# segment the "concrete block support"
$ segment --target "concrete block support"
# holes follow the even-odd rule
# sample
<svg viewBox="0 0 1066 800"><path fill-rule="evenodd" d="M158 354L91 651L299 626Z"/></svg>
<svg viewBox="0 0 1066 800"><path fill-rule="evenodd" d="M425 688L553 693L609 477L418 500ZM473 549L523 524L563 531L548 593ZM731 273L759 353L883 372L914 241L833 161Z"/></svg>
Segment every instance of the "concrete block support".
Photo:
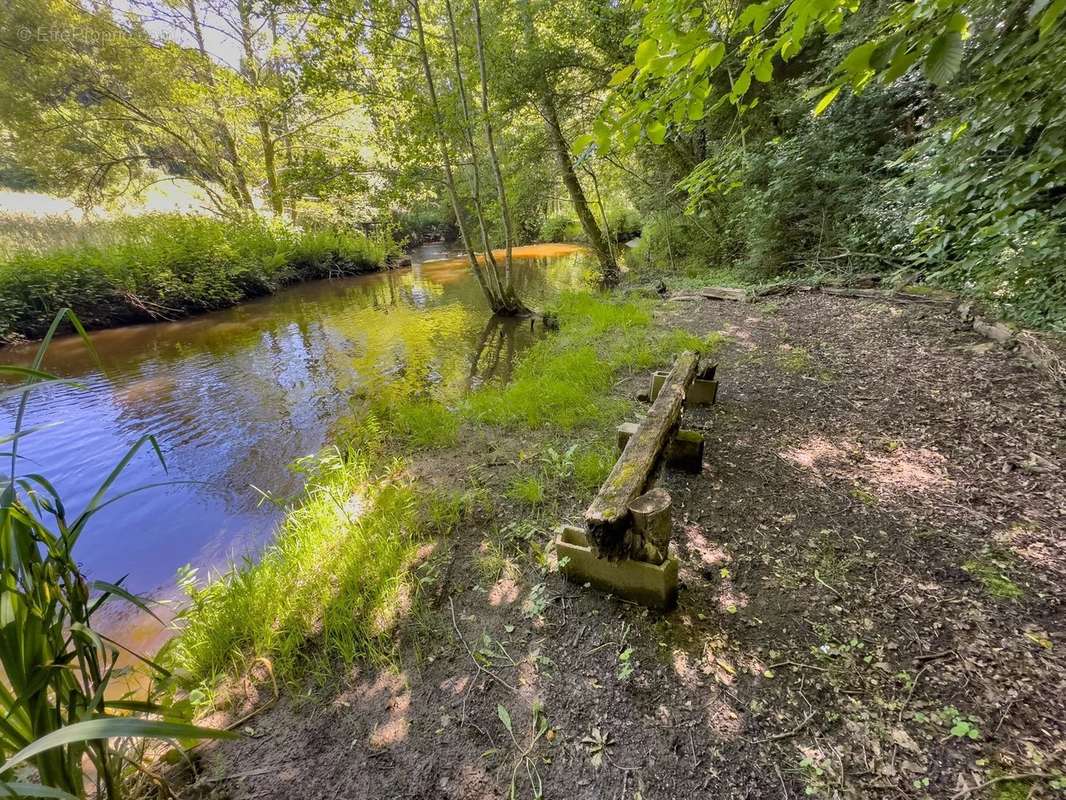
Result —
<svg viewBox="0 0 1066 800"><path fill-rule="evenodd" d="M714 404L716 401L718 382L714 380L695 379L686 392L686 403L692 405L705 406Z"/></svg>
<svg viewBox="0 0 1066 800"><path fill-rule="evenodd" d="M704 378L697 378L689 386L686 391L685 400L687 405L705 406L715 404L718 385L716 380ZM648 395L650 402L654 402L668 373L664 372L653 372ZM714 367L710 367L710 374L714 375Z"/></svg>
<svg viewBox="0 0 1066 800"><path fill-rule="evenodd" d="M676 606L678 587L678 560L670 556L661 565L626 559L614 561L598 558L593 551L583 530L570 526L564 526L556 537L556 550L561 566L561 571L571 580L580 584L588 583L596 589L651 608L668 610Z"/></svg>

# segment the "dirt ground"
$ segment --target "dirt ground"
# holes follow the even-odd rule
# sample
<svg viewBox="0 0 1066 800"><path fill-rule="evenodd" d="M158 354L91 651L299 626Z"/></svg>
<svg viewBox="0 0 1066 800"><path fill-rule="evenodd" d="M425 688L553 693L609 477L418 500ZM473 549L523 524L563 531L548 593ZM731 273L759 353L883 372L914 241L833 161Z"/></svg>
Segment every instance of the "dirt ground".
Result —
<svg viewBox="0 0 1066 800"><path fill-rule="evenodd" d="M731 337L719 358L719 404L686 412L686 425L707 433L703 474L664 473L659 480L674 496L675 547L683 581L677 610L663 616L566 582L550 567L548 523L524 526L525 511L504 507L438 547L420 570L425 600L403 626L400 666L338 676L336 685L291 696L247 721L241 741L203 747L198 779L180 795L234 798L533 798L578 798L1051 797L1066 765L1066 640L1062 605L1066 578L1066 399L1019 356L982 340L941 309L805 294L753 305L710 301L662 302L656 320L701 334L720 329ZM501 455L482 451L480 467L455 454L443 474L493 487ZM616 389L632 397L648 377L635 374ZM576 523L583 509L574 502L559 515Z"/></svg>

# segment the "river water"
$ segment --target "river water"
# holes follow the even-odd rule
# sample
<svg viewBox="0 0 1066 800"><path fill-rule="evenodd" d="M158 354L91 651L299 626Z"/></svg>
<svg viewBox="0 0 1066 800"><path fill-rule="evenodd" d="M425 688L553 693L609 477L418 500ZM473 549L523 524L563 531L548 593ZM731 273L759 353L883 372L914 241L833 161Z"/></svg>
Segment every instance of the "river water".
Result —
<svg viewBox="0 0 1066 800"><path fill-rule="evenodd" d="M131 462L111 493L161 481L188 481L138 493L99 512L74 551L88 576L111 581L126 575L129 590L166 596L181 565L191 564L206 573L257 552L269 538L283 513L258 490L279 498L295 497L301 483L288 464L323 447L338 419L387 385L405 382L407 390L432 390L452 383L460 388L507 377L512 360L534 337L528 322L494 323L467 264L441 244L415 250L412 267L377 274L297 285L230 309L181 321L132 326L92 333L91 338L105 371L98 370L79 337L56 339L46 356L45 369L82 385L48 388L32 395L26 426L59 423L22 439L20 471L44 474L55 485L69 510L80 511L127 449L146 433L157 436L168 470L145 448ZM587 285L592 264L579 247L547 244L516 249L516 283L520 296L536 307L560 289ZM26 345L0 353L4 363L28 363L34 348ZM13 426L14 404L9 398L1 408L4 432Z"/></svg>

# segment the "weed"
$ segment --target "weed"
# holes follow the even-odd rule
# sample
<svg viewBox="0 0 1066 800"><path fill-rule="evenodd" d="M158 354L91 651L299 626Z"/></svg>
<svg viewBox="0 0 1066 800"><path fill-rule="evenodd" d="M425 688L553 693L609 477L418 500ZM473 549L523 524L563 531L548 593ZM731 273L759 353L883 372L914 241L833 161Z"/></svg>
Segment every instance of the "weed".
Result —
<svg viewBox="0 0 1066 800"><path fill-rule="evenodd" d="M459 419L454 413L441 403L435 400L410 400L394 406L389 413L391 424L397 434L413 447L431 449L445 448L455 445L458 439Z"/></svg>
<svg viewBox="0 0 1066 800"><path fill-rule="evenodd" d="M808 351L797 347L790 347L786 346L781 348L777 356L777 365L783 370L792 373L804 373L810 371L812 364L812 358Z"/></svg>
<svg viewBox="0 0 1066 800"><path fill-rule="evenodd" d="M296 281L369 271L380 267L394 247L388 240L345 231L298 231L277 223L252 217L234 222L176 214L162 214L86 224L77 235L67 235L61 247L36 252L30 248L7 254L0 264L0 305L5 311L0 340L43 335L59 307L70 306L89 328L189 314L233 305L243 299L275 291L279 287Z"/></svg>
<svg viewBox="0 0 1066 800"><path fill-rule="evenodd" d="M530 474L516 476L511 482L507 491L509 497L527 506L539 506L545 502L546 494L544 481L538 475Z"/></svg>
<svg viewBox="0 0 1066 800"><path fill-rule="evenodd" d="M1006 600L1017 600L1023 596L1022 590L1006 574L1003 559L997 559L990 555L969 560L963 564L962 568L976 580L980 582L984 589L993 597Z"/></svg>
<svg viewBox="0 0 1066 800"><path fill-rule="evenodd" d="M389 652L388 634L392 613L405 608L400 596L409 590L407 579L420 534L414 488L374 464L367 452L334 448L324 451L321 468L315 469L304 500L289 513L274 540L258 562L235 566L219 579L202 588L188 587L189 602L180 615L182 632L165 647L163 658L189 675L191 682L210 690L218 677L259 657L271 658L278 678L293 678L302 666L337 658L347 665L359 657L381 661ZM316 634L316 648L304 648L311 634Z"/></svg>
<svg viewBox="0 0 1066 800"><path fill-rule="evenodd" d="M635 669L632 659L633 653L633 647L627 647L618 654L618 668L615 676L622 682L628 681Z"/></svg>
<svg viewBox="0 0 1066 800"><path fill-rule="evenodd" d="M590 761L594 768L599 769L607 756L607 749L613 745L610 732L602 733L598 727L592 727L590 733L582 739L582 744L584 745L589 756Z"/></svg>

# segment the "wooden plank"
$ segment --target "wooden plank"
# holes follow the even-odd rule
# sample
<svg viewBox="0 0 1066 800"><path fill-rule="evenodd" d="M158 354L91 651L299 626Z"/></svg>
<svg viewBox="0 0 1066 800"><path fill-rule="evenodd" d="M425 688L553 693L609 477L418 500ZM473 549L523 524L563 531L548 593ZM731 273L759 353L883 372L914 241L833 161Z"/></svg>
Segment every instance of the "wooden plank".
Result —
<svg viewBox="0 0 1066 800"><path fill-rule="evenodd" d="M629 503L641 494L663 451L677 427L683 408L686 390L695 377L699 355L687 350L679 356L638 430L631 436L613 469L584 515L590 538L601 556L616 558L624 556L624 535L630 524Z"/></svg>

